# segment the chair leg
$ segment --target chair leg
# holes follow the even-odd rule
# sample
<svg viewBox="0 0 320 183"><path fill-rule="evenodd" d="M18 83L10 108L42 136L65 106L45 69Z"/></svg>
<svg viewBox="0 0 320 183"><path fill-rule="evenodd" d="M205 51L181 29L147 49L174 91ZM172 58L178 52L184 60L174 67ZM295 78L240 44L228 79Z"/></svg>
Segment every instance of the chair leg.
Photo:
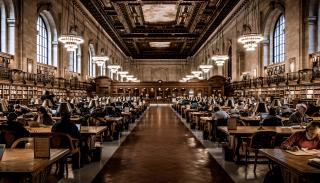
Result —
<svg viewBox="0 0 320 183"><path fill-rule="evenodd" d="M248 151L249 150L245 149L245 164L247 167L248 163Z"/></svg>
<svg viewBox="0 0 320 183"><path fill-rule="evenodd" d="M255 156L254 169L254 173L256 173L257 160L258 156L258 151L255 151Z"/></svg>
<svg viewBox="0 0 320 183"><path fill-rule="evenodd" d="M68 178L68 162L66 157L65 160L65 164L66 174L66 178Z"/></svg>

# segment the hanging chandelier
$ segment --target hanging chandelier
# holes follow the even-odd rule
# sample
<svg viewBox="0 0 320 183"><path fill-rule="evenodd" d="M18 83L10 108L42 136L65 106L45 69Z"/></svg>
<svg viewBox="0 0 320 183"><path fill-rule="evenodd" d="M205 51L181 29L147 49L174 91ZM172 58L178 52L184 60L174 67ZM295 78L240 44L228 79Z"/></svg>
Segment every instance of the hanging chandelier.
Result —
<svg viewBox="0 0 320 183"><path fill-rule="evenodd" d="M264 40L264 37L260 34L258 22L259 18L259 2L255 0L252 0L245 8L243 26L243 31L242 35L238 38L238 42L242 44L246 51L253 51L257 48L259 43Z"/></svg>
<svg viewBox="0 0 320 183"><path fill-rule="evenodd" d="M229 59L229 57L230 56L223 54L224 50L224 42L222 30L221 29L220 36L220 41L221 41L220 45L220 49L218 49L217 54L214 54L211 58L217 65L218 66L223 66L225 61ZM219 34L217 35L216 48L218 47L219 35Z"/></svg>
<svg viewBox="0 0 320 183"><path fill-rule="evenodd" d="M109 58L108 56L101 55L103 56L96 56L92 57L92 59L93 63L94 63L101 67L102 66L106 63L107 60L108 62Z"/></svg>
<svg viewBox="0 0 320 183"><path fill-rule="evenodd" d="M71 25L71 30L69 34L62 35L58 38L58 42L59 41L63 43L65 48L66 48L68 52L75 51L78 47L78 45L83 43L84 41L84 39L80 36L77 35L75 22L75 18L74 1L73 3L73 8L74 22L73 20L74 25L72 27ZM70 11L68 10L67 27L69 27L68 25L69 17L69 13ZM68 8L69 10L69 6L68 4Z"/></svg>
<svg viewBox="0 0 320 183"><path fill-rule="evenodd" d="M223 66L225 62L225 61L229 59L229 56L228 55L218 54L216 55L214 55L210 58L213 60L214 60L218 67L219 66Z"/></svg>
<svg viewBox="0 0 320 183"><path fill-rule="evenodd" d="M110 71L113 73L116 73L118 70L119 69L122 67L118 65L108 65L107 68L111 70Z"/></svg>
<svg viewBox="0 0 320 183"><path fill-rule="evenodd" d="M199 68L203 70L202 71L205 73L208 73L213 66L211 65L200 65Z"/></svg>
<svg viewBox="0 0 320 183"><path fill-rule="evenodd" d="M247 51L254 51L257 46L258 48L258 43L259 43L264 40L263 36L261 34L253 33L247 33L249 34L244 34L239 37L238 42L242 44L243 44L243 46L246 50Z"/></svg>
<svg viewBox="0 0 320 183"><path fill-rule="evenodd" d="M127 75L128 73L128 71L120 71L117 73L121 76Z"/></svg>
<svg viewBox="0 0 320 183"><path fill-rule="evenodd" d="M191 73L195 76L199 77L202 73L201 71L192 71Z"/></svg>

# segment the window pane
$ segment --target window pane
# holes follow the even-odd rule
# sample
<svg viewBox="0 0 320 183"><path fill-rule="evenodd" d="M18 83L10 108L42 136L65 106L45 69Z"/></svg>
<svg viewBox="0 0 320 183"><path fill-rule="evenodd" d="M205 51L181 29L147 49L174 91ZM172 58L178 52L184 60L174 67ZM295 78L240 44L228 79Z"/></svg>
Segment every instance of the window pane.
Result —
<svg viewBox="0 0 320 183"><path fill-rule="evenodd" d="M39 15L37 22L37 62L39 63L48 64L48 33L47 28L42 17L40 16Z"/></svg>
<svg viewBox="0 0 320 183"><path fill-rule="evenodd" d="M278 19L275 25L275 27L273 37L273 62L276 63L282 62L284 61L285 47L284 49L285 41L285 34L284 30L285 28L284 17L282 14Z"/></svg>

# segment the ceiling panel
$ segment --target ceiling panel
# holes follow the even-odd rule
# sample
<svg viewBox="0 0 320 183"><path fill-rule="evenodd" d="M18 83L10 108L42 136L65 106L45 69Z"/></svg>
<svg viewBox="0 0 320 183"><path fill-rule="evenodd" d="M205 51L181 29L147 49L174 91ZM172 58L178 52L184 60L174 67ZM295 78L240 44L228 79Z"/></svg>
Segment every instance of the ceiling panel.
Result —
<svg viewBox="0 0 320 183"><path fill-rule="evenodd" d="M164 0L160 1L150 0L84 0L80 0L83 5L90 11L95 18L109 34L116 43L124 52L128 56L135 58L144 58L148 59L159 58L177 59L186 58L193 55L197 50L236 5L241 0L191 0L187 1L181 0Z"/></svg>

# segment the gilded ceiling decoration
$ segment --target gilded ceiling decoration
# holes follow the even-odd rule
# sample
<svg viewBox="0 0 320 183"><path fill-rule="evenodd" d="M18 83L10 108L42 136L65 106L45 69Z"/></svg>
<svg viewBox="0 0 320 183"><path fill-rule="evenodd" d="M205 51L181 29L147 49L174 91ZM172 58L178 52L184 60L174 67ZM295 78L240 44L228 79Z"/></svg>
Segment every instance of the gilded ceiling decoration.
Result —
<svg viewBox="0 0 320 183"><path fill-rule="evenodd" d="M82 3L91 13L123 51L128 56L135 58L142 59L146 58L149 59L157 58L168 59L182 59L193 55L201 46L204 42L230 12L240 0L160 0L162 1L149 0L80 0Z"/></svg>

